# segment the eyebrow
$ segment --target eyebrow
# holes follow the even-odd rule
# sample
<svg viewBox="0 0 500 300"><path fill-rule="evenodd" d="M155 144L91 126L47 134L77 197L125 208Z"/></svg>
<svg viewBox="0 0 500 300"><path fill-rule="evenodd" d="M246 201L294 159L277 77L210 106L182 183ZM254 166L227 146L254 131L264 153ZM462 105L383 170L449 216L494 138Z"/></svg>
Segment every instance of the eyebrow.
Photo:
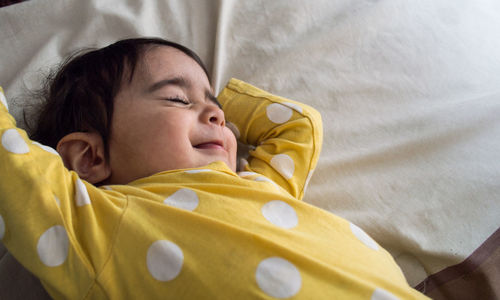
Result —
<svg viewBox="0 0 500 300"><path fill-rule="evenodd" d="M175 85L181 87L189 87L189 85L184 78L180 77L173 77L175 78L165 79L161 80L152 84L148 89L147 87L147 93L152 93L160 89L165 86L170 85Z"/></svg>
<svg viewBox="0 0 500 300"><path fill-rule="evenodd" d="M182 77L175 77L173 78L161 80L152 84L148 89L147 87L147 93L152 93L166 86L170 85L174 85L178 86L182 88L189 88L191 84ZM205 92L205 98L208 99L218 106L218 107L222 109L222 107L217 98L210 90L206 89Z"/></svg>

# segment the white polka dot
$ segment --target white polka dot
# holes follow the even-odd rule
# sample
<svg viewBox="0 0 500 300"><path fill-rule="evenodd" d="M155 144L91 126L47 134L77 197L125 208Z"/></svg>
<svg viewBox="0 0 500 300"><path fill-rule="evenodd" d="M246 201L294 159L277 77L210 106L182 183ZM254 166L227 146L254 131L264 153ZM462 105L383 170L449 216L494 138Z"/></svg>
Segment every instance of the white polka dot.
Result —
<svg viewBox="0 0 500 300"><path fill-rule="evenodd" d="M270 162L271 166L275 169L283 176L288 179L292 178L294 171L295 168L293 160L291 157L285 154L278 154L273 157Z"/></svg>
<svg viewBox="0 0 500 300"><path fill-rule="evenodd" d="M5 232L5 224L2 216L0 214L0 240L3 239Z"/></svg>
<svg viewBox="0 0 500 300"><path fill-rule="evenodd" d="M274 103L267 106L266 110L267 118L274 123L281 124L287 121L292 117L293 111L288 107L278 103Z"/></svg>
<svg viewBox="0 0 500 300"><path fill-rule="evenodd" d="M206 172L210 172L213 170L209 169L195 169L193 170L186 170L185 173L193 174L198 173Z"/></svg>
<svg viewBox="0 0 500 300"><path fill-rule="evenodd" d="M83 206L89 204L91 204L89 195L88 194L85 184L79 179L77 179L76 184L76 192L75 190L76 196L75 194L76 202L77 206Z"/></svg>
<svg viewBox="0 0 500 300"><path fill-rule="evenodd" d="M275 188L280 189L280 187L275 182L268 178L264 176L260 176L256 178L253 180L260 182L267 182L272 184Z"/></svg>
<svg viewBox="0 0 500 300"><path fill-rule="evenodd" d="M1 141L4 148L8 151L17 154L24 154L29 152L29 148L28 146L22 137L16 129L8 129L3 133Z"/></svg>
<svg viewBox="0 0 500 300"><path fill-rule="evenodd" d="M274 200L267 203L262 207L261 211L264 217L270 222L277 226L282 228L289 229L296 227L298 223L298 218L296 213L294 209L288 204L282 201L278 200Z"/></svg>
<svg viewBox="0 0 500 300"><path fill-rule="evenodd" d="M59 153L54 149L48 146L47 146L35 141L32 142L32 143L38 146L44 150L48 152L59 156Z"/></svg>
<svg viewBox="0 0 500 300"><path fill-rule="evenodd" d="M363 243L368 247L374 250L378 250L380 248L379 247L375 241L367 234L360 228L352 223L350 223L350 228L353 234Z"/></svg>
<svg viewBox="0 0 500 300"><path fill-rule="evenodd" d="M150 273L156 280L163 281L170 281L177 277L182 268L184 258L182 250L174 243L166 240L160 240L153 243L149 248L147 252L147 267Z"/></svg>
<svg viewBox="0 0 500 300"><path fill-rule="evenodd" d="M5 96L4 94L0 89L0 101L4 106L5 104L5 106L8 111L8 104Z"/></svg>
<svg viewBox="0 0 500 300"><path fill-rule="evenodd" d="M371 300L399 300L399 298L395 296L391 293L383 289L379 288L377 288L374 292L371 297Z"/></svg>
<svg viewBox="0 0 500 300"><path fill-rule="evenodd" d="M257 173L248 171L244 171L236 173L241 177L247 177L255 175L259 175Z"/></svg>
<svg viewBox="0 0 500 300"><path fill-rule="evenodd" d="M164 200L164 204L183 209L187 210L192 211L198 206L199 200L197 194L193 191L189 189L184 188L177 191Z"/></svg>
<svg viewBox="0 0 500 300"><path fill-rule="evenodd" d="M293 109L300 113L302 113L302 107L297 104L288 102L286 102L282 104Z"/></svg>
<svg viewBox="0 0 500 300"><path fill-rule="evenodd" d="M271 182L273 181L264 176L260 176L258 178L257 176L254 180L256 181L263 182Z"/></svg>
<svg viewBox="0 0 500 300"><path fill-rule="evenodd" d="M305 182L303 192L304 190L304 194L309 184L311 178L314 172L314 170L311 170L308 174L308 175Z"/></svg>
<svg viewBox="0 0 500 300"><path fill-rule="evenodd" d="M286 298L291 297L297 294L301 288L301 275L295 266L285 259L278 257L271 257L262 261L258 266L256 272L256 280L259 288L271 297L280 298Z"/></svg>
<svg viewBox="0 0 500 300"><path fill-rule="evenodd" d="M69 246L69 240L66 231L63 226L57 225L50 228L42 234L38 242L37 247L37 251L40 259L46 266L53 267L61 265L66 259L68 254Z"/></svg>
<svg viewBox="0 0 500 300"><path fill-rule="evenodd" d="M236 125L230 122L226 122L226 127L227 127L232 131L236 138L237 139L241 138L240 137L240 132Z"/></svg>
<svg viewBox="0 0 500 300"><path fill-rule="evenodd" d="M55 195L54 194L54 198L55 200L57 205L60 206L60 202L59 198Z"/></svg>

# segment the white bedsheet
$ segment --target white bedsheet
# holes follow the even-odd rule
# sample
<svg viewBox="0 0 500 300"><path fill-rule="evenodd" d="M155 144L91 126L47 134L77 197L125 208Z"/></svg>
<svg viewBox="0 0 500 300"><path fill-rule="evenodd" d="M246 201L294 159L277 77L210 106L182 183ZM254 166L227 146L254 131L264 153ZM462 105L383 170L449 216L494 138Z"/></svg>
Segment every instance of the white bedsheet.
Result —
<svg viewBox="0 0 500 300"><path fill-rule="evenodd" d="M119 39L137 36L158 36L182 43L196 51L206 63L212 75L215 89L219 92L230 77L236 77L276 94L310 104L322 113L324 125L324 145L319 165L310 183L304 200L355 222L393 254L413 286L431 274L462 261L500 226L500 2L496 0L428 0L410 1L388 0L316 0L248 1L226 0L215 1L159 0L33 0L0 9L0 83L6 90L12 111L22 126L21 110L27 98L21 97L24 89L37 87L44 72L72 51L85 46L104 46Z"/></svg>

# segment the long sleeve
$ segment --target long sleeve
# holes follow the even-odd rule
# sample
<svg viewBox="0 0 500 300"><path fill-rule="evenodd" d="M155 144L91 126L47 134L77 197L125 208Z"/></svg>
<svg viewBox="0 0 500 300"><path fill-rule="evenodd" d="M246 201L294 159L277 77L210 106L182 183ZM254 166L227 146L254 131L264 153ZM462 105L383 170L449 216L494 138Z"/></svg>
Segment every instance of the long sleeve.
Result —
<svg viewBox="0 0 500 300"><path fill-rule="evenodd" d="M105 192L78 178L77 174L66 169L61 159L55 150L30 140L24 131L16 127L15 120L8 112L5 98L0 88L0 135L1 139L0 152L0 237L7 248L26 268L39 277L47 290L56 298L83 298L94 286L94 280L110 250L110 241L125 201L110 196L105 202L101 198Z"/></svg>
<svg viewBox="0 0 500 300"><path fill-rule="evenodd" d="M409 287L392 257L357 226L330 213L301 201L307 179L317 162L321 143L321 124L319 114L305 105L271 95L237 80L232 80L220 97L229 120L238 129L241 141L255 146L245 170L259 174L248 175L236 174L220 160L198 168L170 170L137 180L126 185L112 185L102 190L78 178L77 174L66 169L55 151L30 141L24 132L16 127L4 104L0 104L0 237L7 248L24 266L38 277L52 297L58 299L236 299L245 298L282 299L330 299L334 298L363 299L420 299L425 298ZM277 188L267 180L271 180L284 188Z"/></svg>
<svg viewBox="0 0 500 300"><path fill-rule="evenodd" d="M245 170L261 174L269 178L284 188L297 199L302 199L306 186L315 168L320 154L322 142L322 124L320 114L314 109L304 104L277 96L271 94L237 79L231 79L224 90L220 94L218 98L222 105L226 116L226 120L231 123L237 136L242 143L255 147L249 151L248 165L245 166Z"/></svg>

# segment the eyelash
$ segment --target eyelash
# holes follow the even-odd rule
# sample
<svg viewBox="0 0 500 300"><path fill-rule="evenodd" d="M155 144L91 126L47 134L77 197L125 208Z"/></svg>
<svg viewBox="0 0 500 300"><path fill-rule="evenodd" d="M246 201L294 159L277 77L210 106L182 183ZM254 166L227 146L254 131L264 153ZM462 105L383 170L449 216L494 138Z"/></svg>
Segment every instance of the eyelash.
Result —
<svg viewBox="0 0 500 300"><path fill-rule="evenodd" d="M174 97L164 99L172 102L179 103L184 105L188 105L192 103L188 100L186 100L182 97L178 96ZM210 99L221 109L222 109L222 107L218 100L216 96L210 95Z"/></svg>
<svg viewBox="0 0 500 300"><path fill-rule="evenodd" d="M172 98L166 98L167 101L170 101L183 104L186 105L190 104L189 101L186 100L181 98L182 97L174 97Z"/></svg>

